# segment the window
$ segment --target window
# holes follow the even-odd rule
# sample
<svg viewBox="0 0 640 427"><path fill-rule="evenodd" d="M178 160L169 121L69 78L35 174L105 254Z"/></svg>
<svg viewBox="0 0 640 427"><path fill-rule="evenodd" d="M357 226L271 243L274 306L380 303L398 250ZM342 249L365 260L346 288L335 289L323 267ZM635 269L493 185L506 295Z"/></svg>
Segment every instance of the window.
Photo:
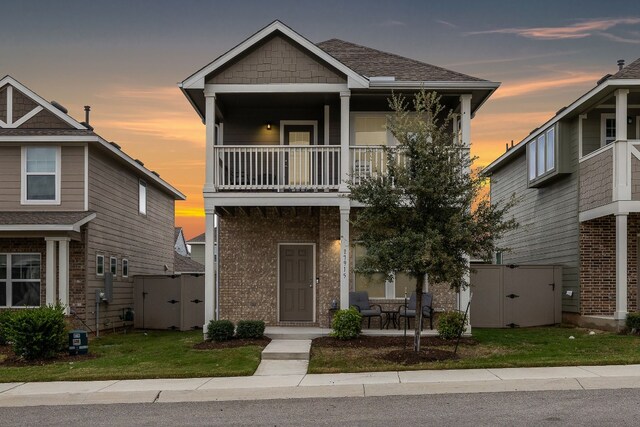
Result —
<svg viewBox="0 0 640 427"><path fill-rule="evenodd" d="M123 259L122 262L122 276L123 278L127 278L129 275L129 268L128 259Z"/></svg>
<svg viewBox="0 0 640 427"><path fill-rule="evenodd" d="M111 274L115 277L117 274L117 258L115 257L110 257L110 270Z"/></svg>
<svg viewBox="0 0 640 427"><path fill-rule="evenodd" d="M104 255L97 255L96 258L96 275L99 276L103 276L104 274L104 270L105 266L104 263Z"/></svg>
<svg viewBox="0 0 640 427"><path fill-rule="evenodd" d="M538 135L539 136L528 143L527 152L528 176L529 181L533 181L543 176L556 169L556 147L555 128L553 127Z"/></svg>
<svg viewBox="0 0 640 427"><path fill-rule="evenodd" d="M613 142L616 140L616 125L615 114L611 113L606 113L601 115L601 146L604 146Z"/></svg>
<svg viewBox="0 0 640 427"><path fill-rule="evenodd" d="M406 292L408 298L415 289L416 279L404 273L396 273L391 281L385 281L385 274L379 273L368 276L363 274L356 273L354 280L356 291L367 291L370 298L385 298L389 299L398 298L404 298ZM366 254L366 250L363 246L356 244L354 250L355 263L357 264L362 257Z"/></svg>
<svg viewBox="0 0 640 427"><path fill-rule="evenodd" d="M58 204L60 201L60 147L23 147L22 204Z"/></svg>
<svg viewBox="0 0 640 427"><path fill-rule="evenodd" d="M382 115L366 116L358 115L354 117L353 125L354 127L354 143L356 146L369 145L387 145L388 139L386 125L387 119L386 115Z"/></svg>
<svg viewBox="0 0 640 427"><path fill-rule="evenodd" d="M40 254L0 254L0 306L11 307L32 307L40 305Z"/></svg>
<svg viewBox="0 0 640 427"><path fill-rule="evenodd" d="M146 215L147 211L147 185L145 181L141 180L139 182L139 213L145 215Z"/></svg>

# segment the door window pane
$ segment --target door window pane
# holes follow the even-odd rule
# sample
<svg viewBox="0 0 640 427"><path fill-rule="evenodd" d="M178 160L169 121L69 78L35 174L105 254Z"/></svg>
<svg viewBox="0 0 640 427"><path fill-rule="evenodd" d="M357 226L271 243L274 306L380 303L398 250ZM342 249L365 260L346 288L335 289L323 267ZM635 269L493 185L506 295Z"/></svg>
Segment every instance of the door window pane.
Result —
<svg viewBox="0 0 640 427"><path fill-rule="evenodd" d="M616 120L613 118L607 118L605 121L605 143L608 144L616 140Z"/></svg>
<svg viewBox="0 0 640 427"><path fill-rule="evenodd" d="M55 175L27 175L27 200L55 200Z"/></svg>
<svg viewBox="0 0 640 427"><path fill-rule="evenodd" d="M27 279L40 280L40 258L38 255L30 254L13 254L11 258L11 280Z"/></svg>
<svg viewBox="0 0 640 427"><path fill-rule="evenodd" d="M355 145L387 145L386 116L364 117L360 117L356 116L354 121Z"/></svg>
<svg viewBox="0 0 640 427"><path fill-rule="evenodd" d="M40 284L37 282L12 282L11 290L12 292L12 306L40 306Z"/></svg>

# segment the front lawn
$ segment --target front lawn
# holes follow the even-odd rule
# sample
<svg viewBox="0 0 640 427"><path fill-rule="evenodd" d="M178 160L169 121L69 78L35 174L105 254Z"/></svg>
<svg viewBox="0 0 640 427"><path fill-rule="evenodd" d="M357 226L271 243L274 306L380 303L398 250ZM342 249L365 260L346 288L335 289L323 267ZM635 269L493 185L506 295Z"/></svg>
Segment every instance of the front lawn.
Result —
<svg viewBox="0 0 640 427"><path fill-rule="evenodd" d="M194 344L202 341L202 331L184 332L158 331L121 333L107 335L89 340L89 352L93 357L66 358L56 361L37 364L6 364L6 354L0 354L0 382L58 381L63 380L96 380L200 377L252 375L260 362L261 351L266 344L250 345L232 348L198 350L193 348Z"/></svg>
<svg viewBox="0 0 640 427"><path fill-rule="evenodd" d="M476 342L465 343L458 348L459 359L404 364L390 360L389 353L401 350L403 345L387 346L377 346L372 341L365 346L347 346L338 347L314 340L309 367L309 373L326 373L434 369L484 368L620 364L631 364L640 363L640 337L601 332L590 335L588 330L562 327L541 327L537 328L506 329L473 329L473 337ZM436 340L432 340L432 346L437 345L437 350L453 352L453 343L438 344ZM412 337L409 337L408 347L412 348ZM370 339L375 341L375 337L366 337Z"/></svg>

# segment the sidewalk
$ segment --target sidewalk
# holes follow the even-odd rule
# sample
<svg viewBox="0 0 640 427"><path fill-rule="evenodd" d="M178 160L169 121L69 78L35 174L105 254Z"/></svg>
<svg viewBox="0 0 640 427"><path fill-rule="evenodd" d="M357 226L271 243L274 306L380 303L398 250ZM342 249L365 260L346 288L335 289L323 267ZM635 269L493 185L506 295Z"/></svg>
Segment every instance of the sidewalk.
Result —
<svg viewBox="0 0 640 427"><path fill-rule="evenodd" d="M445 370L356 373L350 374L322 374L176 379L125 380L101 381L32 383L0 383L0 407L17 406L93 404L186 402L201 401L358 397L374 396L525 391L640 388L640 365L600 366Z"/></svg>

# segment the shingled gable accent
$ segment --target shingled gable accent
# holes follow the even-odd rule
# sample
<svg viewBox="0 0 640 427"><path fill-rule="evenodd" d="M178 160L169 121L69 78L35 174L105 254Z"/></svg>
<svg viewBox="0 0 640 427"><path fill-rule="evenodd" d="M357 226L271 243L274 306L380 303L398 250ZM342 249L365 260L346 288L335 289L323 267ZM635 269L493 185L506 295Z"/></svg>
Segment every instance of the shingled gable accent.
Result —
<svg viewBox="0 0 640 427"><path fill-rule="evenodd" d="M41 107L42 110L21 124L19 128L32 129L37 128L60 129L75 129L86 130L87 128L67 114L61 111L19 82L8 75L0 79L0 122L0 128L6 128L3 124L7 118L7 93L9 89L13 92L12 101L12 121L15 122L25 115L30 113L35 108Z"/></svg>
<svg viewBox="0 0 640 427"><path fill-rule="evenodd" d="M256 84L287 83L346 83L347 79L345 75L327 63L312 55L305 49L281 33L276 32L250 48L241 55L207 77L206 83L221 84Z"/></svg>

